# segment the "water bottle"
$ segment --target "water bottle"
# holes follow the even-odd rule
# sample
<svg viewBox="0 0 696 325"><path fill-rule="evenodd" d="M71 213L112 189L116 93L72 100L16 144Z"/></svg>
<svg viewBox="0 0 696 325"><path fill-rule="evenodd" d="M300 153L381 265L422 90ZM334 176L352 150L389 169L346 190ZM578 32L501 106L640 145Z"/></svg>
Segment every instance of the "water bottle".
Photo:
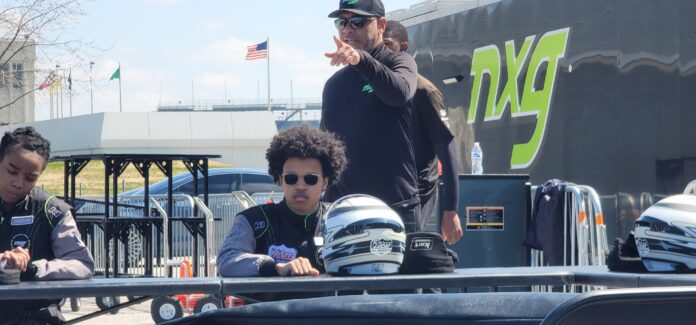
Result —
<svg viewBox="0 0 696 325"><path fill-rule="evenodd" d="M482 167L483 155L482 150L480 145L479 142L475 142L471 152L472 174L476 175L480 175L483 174L483 165Z"/></svg>

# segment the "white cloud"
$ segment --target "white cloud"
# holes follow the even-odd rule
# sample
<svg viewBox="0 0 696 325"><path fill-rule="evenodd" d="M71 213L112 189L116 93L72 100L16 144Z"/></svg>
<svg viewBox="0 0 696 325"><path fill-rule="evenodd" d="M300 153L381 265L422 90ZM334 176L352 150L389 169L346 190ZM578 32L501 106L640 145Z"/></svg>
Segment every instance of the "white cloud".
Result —
<svg viewBox="0 0 696 325"><path fill-rule="evenodd" d="M232 24L226 21L220 20L206 20L201 23L202 28L205 30L212 32L224 32L228 31L232 29Z"/></svg>
<svg viewBox="0 0 696 325"><path fill-rule="evenodd" d="M218 87L225 84L225 83L229 86L239 85L243 82L239 76L230 75L214 74L208 74L199 77L195 79L195 83L200 86L207 87Z"/></svg>
<svg viewBox="0 0 696 325"><path fill-rule="evenodd" d="M254 42L234 37L229 37L223 40L215 42L206 47L198 53L194 53L191 57L195 60L209 61L211 63L225 65L243 63L247 50L247 46L254 44Z"/></svg>
<svg viewBox="0 0 696 325"><path fill-rule="evenodd" d="M146 3L158 5L170 5L177 4L181 1L177 0L145 0L144 2Z"/></svg>

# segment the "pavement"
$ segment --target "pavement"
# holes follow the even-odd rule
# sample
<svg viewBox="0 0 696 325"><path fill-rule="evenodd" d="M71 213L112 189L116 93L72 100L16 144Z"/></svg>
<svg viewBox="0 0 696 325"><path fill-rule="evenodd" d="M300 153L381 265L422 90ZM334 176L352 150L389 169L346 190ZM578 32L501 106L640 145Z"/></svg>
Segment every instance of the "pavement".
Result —
<svg viewBox="0 0 696 325"><path fill-rule="evenodd" d="M150 314L150 308L151 300L122 309L116 314L107 314L96 317L77 324L92 325L118 324L139 325L148 325L155 324ZM96 304L95 298L80 298L81 308L76 312L72 312L69 301L65 303L62 308L63 316L68 320L100 310ZM120 297L122 302L127 301L127 297Z"/></svg>

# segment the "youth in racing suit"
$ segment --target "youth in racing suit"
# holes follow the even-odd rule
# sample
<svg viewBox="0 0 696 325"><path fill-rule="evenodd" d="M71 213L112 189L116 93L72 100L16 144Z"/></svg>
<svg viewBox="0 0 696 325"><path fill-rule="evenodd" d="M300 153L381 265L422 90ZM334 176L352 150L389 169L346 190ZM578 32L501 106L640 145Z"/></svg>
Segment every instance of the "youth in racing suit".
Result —
<svg viewBox="0 0 696 325"><path fill-rule="evenodd" d="M28 250L31 262L21 276L22 281L82 279L91 277L94 269L94 260L81 239L69 205L54 196L51 196L39 188L34 188L27 196L9 209L0 208L0 252L9 251L18 247ZM56 300L44 300L18 301L3 301L0 305L0 324L23 324L30 319L29 324L42 323L59 323L63 319ZM4 203L0 198L0 207L5 207Z"/></svg>

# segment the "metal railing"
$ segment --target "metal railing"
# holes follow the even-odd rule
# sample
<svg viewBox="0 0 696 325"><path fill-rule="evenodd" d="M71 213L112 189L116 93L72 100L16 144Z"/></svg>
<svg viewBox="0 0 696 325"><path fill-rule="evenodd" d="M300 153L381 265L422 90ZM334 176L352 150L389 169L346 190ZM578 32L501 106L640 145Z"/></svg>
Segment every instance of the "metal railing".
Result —
<svg viewBox="0 0 696 325"><path fill-rule="evenodd" d="M584 185L567 185L563 194L565 207L563 218L563 266L605 265L605 258L609 251L606 228L599 195L592 187ZM543 252L532 248L531 261L531 266L544 266ZM533 204L537 186L533 185L531 198Z"/></svg>
<svg viewBox="0 0 696 325"><path fill-rule="evenodd" d="M563 223L563 266L572 266L605 265L609 250L606 227L599 194L591 187L584 185L566 185L563 195L564 204ZM532 248L530 266L544 266L545 264L543 252ZM535 286L533 291L552 291L553 287L545 286ZM533 211L537 186L532 186L531 204ZM563 291L576 292L576 285L563 287ZM602 288L582 286L582 292Z"/></svg>
<svg viewBox="0 0 696 325"><path fill-rule="evenodd" d="M284 197L284 193L282 192L258 192L251 195L251 197L256 204L264 204L268 202L270 200L276 203L282 201Z"/></svg>
<svg viewBox="0 0 696 325"><path fill-rule="evenodd" d="M171 216L167 215L168 200L166 195L150 196L151 213L144 212L144 196L129 196L119 198L118 215L114 218L125 217L159 217L163 218L162 225L167 225L172 217L180 220L173 220L171 233L172 245L167 245L170 234L168 227L164 226L159 229L153 226L151 237L153 242L151 255L153 259L153 277L173 277L172 271L176 274L184 261L188 261L192 264L198 258L198 274L216 275L215 263L218 250L233 225L234 217L240 212L258 204L245 191L240 191L227 194L219 194L209 195L208 205L203 204L203 195L194 198L183 194L174 195L173 212ZM121 270L128 270L128 275L145 275L145 262L148 255L143 246L145 235L134 226L124 230L125 243L119 240L119 263L117 267ZM104 272L106 263L104 244L104 232L99 224L90 225L92 235L87 240L95 260L95 268L97 272ZM206 242L195 251L197 236L193 235L181 218L205 217ZM78 221L81 216L104 216L104 207L103 198L78 198L87 202L78 208ZM110 256L113 257L113 241L110 241ZM209 261L209 267L205 268L205 261ZM168 259L170 249L173 257Z"/></svg>

